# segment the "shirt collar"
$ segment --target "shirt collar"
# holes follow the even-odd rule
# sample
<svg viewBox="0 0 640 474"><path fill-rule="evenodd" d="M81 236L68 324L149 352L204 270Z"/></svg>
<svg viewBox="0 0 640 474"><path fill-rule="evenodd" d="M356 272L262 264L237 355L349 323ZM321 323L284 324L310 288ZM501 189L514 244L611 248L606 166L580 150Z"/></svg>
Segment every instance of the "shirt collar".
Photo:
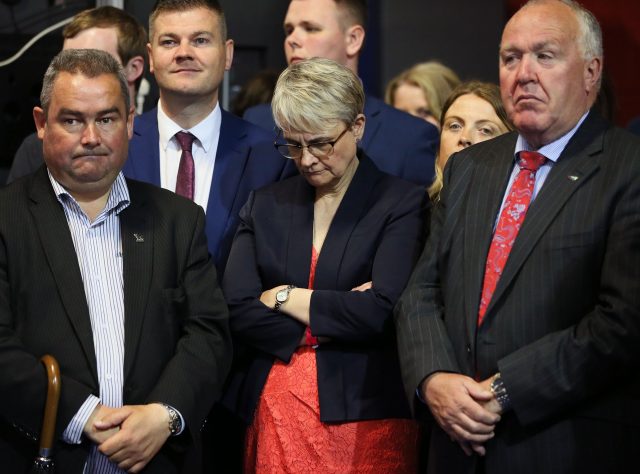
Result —
<svg viewBox="0 0 640 474"><path fill-rule="evenodd" d="M517 161L518 152L522 151L536 151L542 154L549 160L556 162L565 148L570 139L571 139L588 115L589 111L587 111L570 131L556 140L544 146L537 150L530 146L522 135L518 135L518 138L516 144L514 157Z"/></svg>
<svg viewBox="0 0 640 474"><path fill-rule="evenodd" d="M190 129L184 129L171 119L163 110L161 100L158 101L157 114L160 145L165 152L171 142L178 148L176 141L172 139L176 133L183 131L188 132L194 135L206 153L211 149L214 139L219 133L221 125L221 110L218 103L206 118Z"/></svg>
<svg viewBox="0 0 640 474"><path fill-rule="evenodd" d="M101 213L101 215L109 213L114 210L117 215L130 204L130 197L126 181L122 172L119 172L114 182L111 187L110 193L104 209ZM63 205L70 200L80 207L74 197L54 178L49 170L47 170L51 184L58 200Z"/></svg>

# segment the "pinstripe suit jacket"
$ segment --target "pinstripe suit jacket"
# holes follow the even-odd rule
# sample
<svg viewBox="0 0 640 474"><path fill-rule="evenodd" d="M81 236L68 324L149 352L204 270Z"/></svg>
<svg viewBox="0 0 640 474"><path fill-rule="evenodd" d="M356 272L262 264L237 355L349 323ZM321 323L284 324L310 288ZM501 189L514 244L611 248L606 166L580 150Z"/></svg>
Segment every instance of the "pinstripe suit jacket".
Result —
<svg viewBox="0 0 640 474"><path fill-rule="evenodd" d="M500 370L514 408L503 416L496 429L496 437L487 443L486 473L622 472L623 461L631 457L633 442L640 442L640 378L637 366L640 356L640 141L620 129L612 128L592 111L566 147L527 214L480 328L476 324L485 263L494 225L513 164L515 132L472 147L453 156L446 168L443 199L433 214L430 237L416 269L395 311L405 388L412 399L419 383L432 372L447 371L485 378ZM429 457L429 472L475 472L477 457L466 457L434 422Z"/></svg>
<svg viewBox="0 0 640 474"><path fill-rule="evenodd" d="M186 420L187 432L176 438L171 438L144 472L163 473L180 472L184 459L184 451L198 445L200 426L219 393L230 364L230 341L226 304L217 285L214 266L208 254L204 230L204 214L199 206L155 186L128 180L131 204L119 215L122 239L125 314L124 404L139 404L161 401L177 408ZM89 394L99 395L93 336L82 279L69 229L62 207L55 197L44 167L35 173L20 179L0 191L0 375L0 471L15 473L24 472L37 447L27 440L39 433L46 385L39 357L47 352L57 358L62 372L62 390L56 430L57 439ZM60 441L55 446L58 472L80 474L90 446L88 442L71 446Z"/></svg>

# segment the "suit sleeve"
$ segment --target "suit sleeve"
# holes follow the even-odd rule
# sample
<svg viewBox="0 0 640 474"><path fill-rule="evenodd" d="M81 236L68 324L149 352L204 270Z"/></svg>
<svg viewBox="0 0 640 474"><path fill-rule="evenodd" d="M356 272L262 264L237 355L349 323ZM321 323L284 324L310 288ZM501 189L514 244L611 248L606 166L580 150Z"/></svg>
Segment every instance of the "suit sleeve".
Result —
<svg viewBox="0 0 640 474"><path fill-rule="evenodd" d="M215 268L208 252L204 230L204 213L198 206L193 219L180 222L192 226L191 241L187 242L186 263L180 279L187 303L182 317L181 336L177 342L174 355L167 364L161 376L148 397L148 402L161 401L177 409L185 419L188 428L197 432L208 413L214 401L220 397L222 387L231 364L231 339L228 324L228 313L221 289L218 285Z"/></svg>
<svg viewBox="0 0 640 474"><path fill-rule="evenodd" d="M394 311L402 376L410 406L414 407L416 389L425 377L436 371L460 372L452 343L449 338L444 321L444 312L439 263L439 251L441 243L447 199L445 186L440 200L434 207L431 215L429 236L420 258ZM450 159L446 166L444 175L445 185L449 180L454 160Z"/></svg>
<svg viewBox="0 0 640 474"><path fill-rule="evenodd" d="M260 296L265 289L259 270L261 264L257 257L253 219L253 210L255 194L252 192L247 202L240 212L240 224L233 243L224 276L223 287L230 311L230 325L234 336L240 342L284 361L288 361L295 350L306 327L301 323L264 305L260 300Z"/></svg>
<svg viewBox="0 0 640 474"><path fill-rule="evenodd" d="M310 326L314 336L327 337L334 341L358 342L369 343L372 339L386 337L392 324L392 310L406 284L420 251L423 240L424 222L428 202L424 188L413 188L402 194L394 204L391 212L386 218L385 224L380 235L370 237L380 239L372 256L373 261L371 278L373 285L372 289L365 291L347 291L315 290L311 296L310 317Z"/></svg>

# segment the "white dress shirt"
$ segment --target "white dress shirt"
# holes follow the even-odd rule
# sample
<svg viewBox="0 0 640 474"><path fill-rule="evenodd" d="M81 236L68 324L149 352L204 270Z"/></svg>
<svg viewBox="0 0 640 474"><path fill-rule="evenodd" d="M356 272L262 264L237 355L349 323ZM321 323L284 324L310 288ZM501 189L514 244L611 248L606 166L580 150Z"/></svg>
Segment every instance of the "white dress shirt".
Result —
<svg viewBox="0 0 640 474"><path fill-rule="evenodd" d="M195 136L192 148L192 152L195 168L194 201L206 211L213 177L215 161L219 140L222 115L218 104L208 116L195 126L189 129L183 129L163 112L161 101L158 101L157 113L159 136L160 178L161 187L175 192L178 171L182 150L174 135L181 131L188 132Z"/></svg>

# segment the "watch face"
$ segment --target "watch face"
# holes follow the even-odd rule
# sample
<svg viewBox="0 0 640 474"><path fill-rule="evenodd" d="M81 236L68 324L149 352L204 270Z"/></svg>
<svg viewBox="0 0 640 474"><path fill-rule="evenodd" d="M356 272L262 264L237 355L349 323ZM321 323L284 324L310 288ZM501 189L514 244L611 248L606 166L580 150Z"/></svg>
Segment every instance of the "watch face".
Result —
<svg viewBox="0 0 640 474"><path fill-rule="evenodd" d="M276 293L276 301L280 302L281 303L286 301L287 300L288 292L285 290L281 290Z"/></svg>

